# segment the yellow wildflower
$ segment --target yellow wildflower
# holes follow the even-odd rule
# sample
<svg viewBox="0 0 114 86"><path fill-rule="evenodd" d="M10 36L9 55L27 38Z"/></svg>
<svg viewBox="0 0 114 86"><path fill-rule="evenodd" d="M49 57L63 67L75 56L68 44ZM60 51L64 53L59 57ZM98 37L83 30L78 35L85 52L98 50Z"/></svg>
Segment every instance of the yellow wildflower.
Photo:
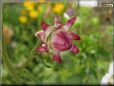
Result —
<svg viewBox="0 0 114 86"><path fill-rule="evenodd" d="M47 0L39 0L40 3L43 3Z"/></svg>
<svg viewBox="0 0 114 86"><path fill-rule="evenodd" d="M34 9L34 7L35 3L29 1L25 1L27 2L23 2L25 3L23 4L26 9L30 11Z"/></svg>
<svg viewBox="0 0 114 86"><path fill-rule="evenodd" d="M38 16L38 11L34 10L30 11L30 14L29 14L31 18L37 18Z"/></svg>
<svg viewBox="0 0 114 86"><path fill-rule="evenodd" d="M43 8L40 4L40 6L38 6L38 12L40 12L40 14L43 10Z"/></svg>
<svg viewBox="0 0 114 86"><path fill-rule="evenodd" d="M60 3L59 3L55 4L55 5L53 9L53 12L58 13L56 14L60 14L63 10L64 8L64 4Z"/></svg>
<svg viewBox="0 0 114 86"><path fill-rule="evenodd" d="M24 24L25 23L27 22L27 17L25 16L20 16L19 19L20 22Z"/></svg>

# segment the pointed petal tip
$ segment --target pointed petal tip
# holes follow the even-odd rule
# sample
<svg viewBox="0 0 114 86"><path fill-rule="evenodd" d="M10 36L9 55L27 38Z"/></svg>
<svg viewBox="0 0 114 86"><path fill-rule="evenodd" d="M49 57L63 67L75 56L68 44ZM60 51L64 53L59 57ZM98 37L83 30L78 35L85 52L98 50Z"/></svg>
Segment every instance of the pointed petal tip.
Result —
<svg viewBox="0 0 114 86"><path fill-rule="evenodd" d="M76 17L74 17L70 19L75 20L76 20Z"/></svg>
<svg viewBox="0 0 114 86"><path fill-rule="evenodd" d="M72 23L74 23L76 19L76 17L74 17L68 20L68 21Z"/></svg>
<svg viewBox="0 0 114 86"><path fill-rule="evenodd" d="M48 52L48 48L47 48L46 44L42 44L40 47L36 48L36 51L40 53L44 52Z"/></svg>
<svg viewBox="0 0 114 86"><path fill-rule="evenodd" d="M77 37L74 37L74 40L81 40L80 36L78 34Z"/></svg>
<svg viewBox="0 0 114 86"><path fill-rule="evenodd" d="M38 37L43 41L44 39L44 35L45 37L44 31L39 31L35 33L35 36Z"/></svg>
<svg viewBox="0 0 114 86"><path fill-rule="evenodd" d="M48 29L47 28L50 26L47 24L46 24L43 20L41 23L41 26L44 31Z"/></svg>
<svg viewBox="0 0 114 86"><path fill-rule="evenodd" d="M69 50L74 54L76 54L80 52L80 50L76 47L78 46L72 45L71 49Z"/></svg>
<svg viewBox="0 0 114 86"><path fill-rule="evenodd" d="M76 17L72 17L74 18L69 19L66 24L69 28L70 27L75 23Z"/></svg>
<svg viewBox="0 0 114 86"><path fill-rule="evenodd" d="M80 36L77 34L73 32L71 32L71 37L72 35L73 40L81 40Z"/></svg>
<svg viewBox="0 0 114 86"><path fill-rule="evenodd" d="M38 37L38 33L40 32L36 32L35 35L35 37Z"/></svg>
<svg viewBox="0 0 114 86"><path fill-rule="evenodd" d="M62 63L62 62L61 58L59 54L54 54L52 60L58 62L58 63Z"/></svg>
<svg viewBox="0 0 114 86"><path fill-rule="evenodd" d="M35 33L35 36L38 37L40 33L44 32L43 31L39 31Z"/></svg>

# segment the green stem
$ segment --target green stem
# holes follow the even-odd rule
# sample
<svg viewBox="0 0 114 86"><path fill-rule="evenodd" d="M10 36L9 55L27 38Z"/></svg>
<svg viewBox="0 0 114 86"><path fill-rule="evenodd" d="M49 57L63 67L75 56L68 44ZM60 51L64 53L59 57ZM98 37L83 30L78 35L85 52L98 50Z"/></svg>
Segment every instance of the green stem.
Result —
<svg viewBox="0 0 114 86"><path fill-rule="evenodd" d="M20 77L18 76L16 70L15 70L11 61L9 58L7 51L7 47L5 41L3 45L4 49L3 54L3 59L4 63L6 66L8 70L12 76L13 80L17 81L16 82L16 83L20 83L21 81Z"/></svg>
<svg viewBox="0 0 114 86"><path fill-rule="evenodd" d="M49 68L53 68L51 65L47 64L45 60L42 59L42 55L41 57L39 56L38 56L43 64L44 65Z"/></svg>
<svg viewBox="0 0 114 86"><path fill-rule="evenodd" d="M25 62L25 63L22 64L21 68L24 68L28 66L29 63L30 65L31 60L35 57L33 56L35 52L35 50L37 47L39 43L38 41L36 44L30 52L29 57Z"/></svg>
<svg viewBox="0 0 114 86"><path fill-rule="evenodd" d="M31 60L32 60L37 57L35 55L35 50L37 47L39 43L38 41L36 44L30 52L29 57L21 66L20 68L22 69L26 67L30 64ZM52 68L50 65L46 64L47 63L43 61L42 58L43 57L38 56L43 64L47 67L50 68ZM20 71L21 71L21 70L20 69Z"/></svg>

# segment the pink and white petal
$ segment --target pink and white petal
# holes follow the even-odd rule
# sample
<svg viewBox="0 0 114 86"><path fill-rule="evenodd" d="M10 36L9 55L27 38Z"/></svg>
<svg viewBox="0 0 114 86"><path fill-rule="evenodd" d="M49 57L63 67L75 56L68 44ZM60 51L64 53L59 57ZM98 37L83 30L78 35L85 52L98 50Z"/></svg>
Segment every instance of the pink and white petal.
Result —
<svg viewBox="0 0 114 86"><path fill-rule="evenodd" d="M42 20L41 26L44 31L46 31L48 29L49 25L47 24L43 21Z"/></svg>
<svg viewBox="0 0 114 86"><path fill-rule="evenodd" d="M73 45L72 46L70 50L71 52L75 54L79 53L79 48L78 50L77 46Z"/></svg>
<svg viewBox="0 0 114 86"><path fill-rule="evenodd" d="M54 18L54 26L57 27L60 25L61 25L60 18L61 17L57 16Z"/></svg>
<svg viewBox="0 0 114 86"><path fill-rule="evenodd" d="M56 34L55 38L54 36L55 42L55 43L62 44L62 45L65 44L66 41L68 43L70 39L69 38L67 35L67 32L60 31L57 33Z"/></svg>
<svg viewBox="0 0 114 86"><path fill-rule="evenodd" d="M39 31L35 33L35 36L38 37L43 41L44 41L45 34L44 31Z"/></svg>
<svg viewBox="0 0 114 86"><path fill-rule="evenodd" d="M57 34L65 41L65 44L71 45L72 43L72 39L68 32L62 31L61 30L61 34Z"/></svg>
<svg viewBox="0 0 114 86"><path fill-rule="evenodd" d="M65 25L61 24L55 29L58 30L63 29L63 26Z"/></svg>
<svg viewBox="0 0 114 86"><path fill-rule="evenodd" d="M57 61L59 63L63 62L62 61L59 53L55 53L52 58L53 61Z"/></svg>
<svg viewBox="0 0 114 86"><path fill-rule="evenodd" d="M53 43L53 46L54 50L64 51L70 49L71 47L71 45L67 44L67 43L63 45L58 45L60 44Z"/></svg>
<svg viewBox="0 0 114 86"><path fill-rule="evenodd" d="M48 52L48 49L46 44L42 44L41 46L36 49L36 51L41 53L44 52Z"/></svg>
<svg viewBox="0 0 114 86"><path fill-rule="evenodd" d="M69 30L71 26L75 23L76 17L74 17L72 18L66 22L66 23L63 28L65 29L63 30L67 30L65 31Z"/></svg>
<svg viewBox="0 0 114 86"><path fill-rule="evenodd" d="M53 30L54 26L49 26L45 32L45 39L47 39Z"/></svg>
<svg viewBox="0 0 114 86"><path fill-rule="evenodd" d="M76 19L76 17L75 17L71 18L71 19L67 21L66 25L71 26L73 25Z"/></svg>
<svg viewBox="0 0 114 86"><path fill-rule="evenodd" d="M52 42L53 47L55 50L64 51L70 49L72 45L72 39L70 35L66 32L61 31L55 34L57 35L53 37L51 42Z"/></svg>
<svg viewBox="0 0 114 86"><path fill-rule="evenodd" d="M81 40L80 36L77 34L73 32L71 32L71 36L73 40Z"/></svg>

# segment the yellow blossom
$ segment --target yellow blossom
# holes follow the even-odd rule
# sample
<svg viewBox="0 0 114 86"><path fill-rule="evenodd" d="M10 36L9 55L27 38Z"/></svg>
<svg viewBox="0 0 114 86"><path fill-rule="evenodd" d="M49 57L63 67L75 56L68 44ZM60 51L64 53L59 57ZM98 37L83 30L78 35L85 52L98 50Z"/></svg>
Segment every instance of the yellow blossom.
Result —
<svg viewBox="0 0 114 86"><path fill-rule="evenodd" d="M40 6L38 6L38 12L40 12L40 14L43 10L43 8L40 4Z"/></svg>
<svg viewBox="0 0 114 86"><path fill-rule="evenodd" d="M43 3L47 0L39 0L40 3Z"/></svg>
<svg viewBox="0 0 114 86"><path fill-rule="evenodd" d="M24 24L25 23L27 22L27 17L25 16L20 16L19 19L20 22Z"/></svg>
<svg viewBox="0 0 114 86"><path fill-rule="evenodd" d="M64 8L64 4L60 3L59 3L55 4L55 6L53 8L53 12L58 13L56 14L60 14L63 10Z"/></svg>
<svg viewBox="0 0 114 86"><path fill-rule="evenodd" d="M23 2L25 3L23 4L26 9L30 11L34 9L34 7L35 3L29 1L25 1L27 2Z"/></svg>
<svg viewBox="0 0 114 86"><path fill-rule="evenodd" d="M30 11L30 14L29 14L31 18L37 18L38 16L38 11L34 10Z"/></svg>

